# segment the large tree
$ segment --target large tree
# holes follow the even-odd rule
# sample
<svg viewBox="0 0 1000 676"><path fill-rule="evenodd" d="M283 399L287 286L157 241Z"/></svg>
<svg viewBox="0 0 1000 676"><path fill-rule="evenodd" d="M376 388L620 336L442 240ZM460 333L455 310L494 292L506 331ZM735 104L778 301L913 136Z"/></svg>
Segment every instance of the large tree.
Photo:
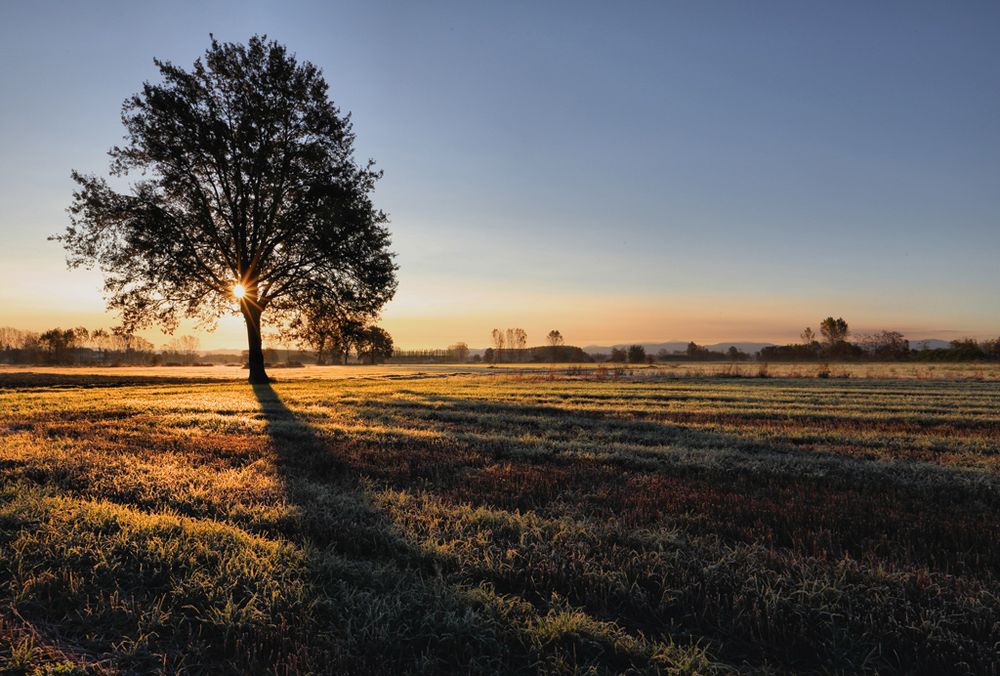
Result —
<svg viewBox="0 0 1000 676"><path fill-rule="evenodd" d="M71 225L58 238L67 249L69 266L98 266L104 273L108 306L121 314L123 330L130 331L157 324L172 332L182 315L210 324L237 303L248 330L250 382L266 382L261 344L261 318L265 310L273 323L282 324L307 305L314 312L374 315L394 295L396 280L385 214L373 206L371 194L380 175L371 161L360 165L353 157L354 136L349 114L342 114L328 96L328 86L318 68L289 54L284 46L257 35L244 45L213 41L190 71L156 59L163 82L144 84L141 92L126 100L122 112L126 142L110 150L112 177L139 176L127 192L120 192L101 177L72 173L79 186L70 209Z"/></svg>

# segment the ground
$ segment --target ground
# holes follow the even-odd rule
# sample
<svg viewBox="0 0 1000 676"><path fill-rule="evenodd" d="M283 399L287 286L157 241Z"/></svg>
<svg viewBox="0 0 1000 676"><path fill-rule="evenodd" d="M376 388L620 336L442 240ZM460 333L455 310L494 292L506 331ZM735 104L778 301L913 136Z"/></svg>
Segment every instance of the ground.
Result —
<svg viewBox="0 0 1000 676"><path fill-rule="evenodd" d="M8 369L0 375L0 672L399 673L846 671L988 673L1000 664L1000 391L994 370L977 367L853 367L816 379L817 366L773 368L761 379L758 365L744 365L741 374L688 364L676 369L623 369L396 367L279 370L275 384L255 387L236 381L239 369L62 370Z"/></svg>

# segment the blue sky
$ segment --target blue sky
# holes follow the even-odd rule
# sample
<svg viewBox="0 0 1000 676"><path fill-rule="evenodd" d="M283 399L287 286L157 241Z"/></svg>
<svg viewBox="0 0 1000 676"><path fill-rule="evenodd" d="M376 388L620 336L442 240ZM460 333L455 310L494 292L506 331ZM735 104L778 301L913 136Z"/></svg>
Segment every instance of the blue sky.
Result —
<svg viewBox="0 0 1000 676"><path fill-rule="evenodd" d="M553 327L578 344L640 340L790 339L828 314L843 315L857 330L893 328L915 337L1000 334L997 260L1000 248L1000 7L995 3L768 3L764 2L592 3L185 3L17 2L0 3L0 324L38 329L55 325L112 325L102 309L99 274L65 270L61 249L44 238L65 227L72 169L104 173L107 149L121 139L120 102L155 75L153 56L188 65L207 47L209 33L234 42L265 32L324 69L335 102L354 115L360 158L374 157L385 173L375 201L391 215L401 288L383 320L402 347L438 346L459 340L484 346L493 326L524 326L534 342ZM201 339L205 347L240 346L244 332L235 319Z"/></svg>

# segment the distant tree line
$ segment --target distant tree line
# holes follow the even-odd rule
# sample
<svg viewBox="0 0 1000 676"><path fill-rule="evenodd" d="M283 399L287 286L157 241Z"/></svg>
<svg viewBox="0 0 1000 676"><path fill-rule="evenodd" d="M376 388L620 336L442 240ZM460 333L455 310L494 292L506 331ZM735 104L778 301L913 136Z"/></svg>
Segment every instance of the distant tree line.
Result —
<svg viewBox="0 0 1000 676"><path fill-rule="evenodd" d="M380 363L390 359L395 351L392 336L385 330L370 322L375 318L369 315L331 312L309 309L298 315L279 334L281 340L292 342L315 351L316 364L342 363L346 364L353 353L360 362L371 364Z"/></svg>
<svg viewBox="0 0 1000 676"><path fill-rule="evenodd" d="M715 361L747 361L753 359L753 356L738 349L734 346L725 351L713 351L694 342L690 342L684 351L669 351L661 348L655 355L648 354L644 346L639 344L612 347L610 353L602 353L590 354L594 361L626 364L650 364L658 362Z"/></svg>
<svg viewBox="0 0 1000 676"><path fill-rule="evenodd" d="M954 362L1000 360L1000 338L990 340L980 341L970 338L964 338L950 341L950 346L946 348L920 349L910 351L907 356L911 361L933 361Z"/></svg>
<svg viewBox="0 0 1000 676"><path fill-rule="evenodd" d="M684 353L680 357L685 360L704 361L747 361L752 359L752 355L740 350L734 346L730 346L726 351L713 351L692 341L688 345ZM662 350L658 355L661 361L674 361L675 357L664 355Z"/></svg>
<svg viewBox="0 0 1000 676"><path fill-rule="evenodd" d="M265 363L293 362L314 361L319 364L348 362L352 355L361 363L375 364L387 361L394 363L571 363L604 362L627 364L682 361L749 361L755 357L731 345L726 351L711 350L692 341L681 351L660 350L653 356L642 345L614 346L609 353L589 354L577 346L566 345L562 333L555 329L546 334L544 346L527 347L528 335L522 328L495 329L490 333L493 345L475 356L465 342L457 342L443 349L397 350L389 333L359 317L311 316L304 314L277 337L283 342L289 340L314 349L313 353L266 348ZM54 328L40 333L7 327L0 327L0 364L117 366L122 365L191 365L199 363L199 340L191 335L171 339L157 351L148 339L104 329L89 331L84 327ZM885 330L852 337L848 323L842 318L828 317L820 322L818 334L810 326L803 330L798 343L765 347L755 356L760 361L929 361L954 362L1000 360L1000 339L980 341L970 338L954 340L945 348L912 347L901 332ZM212 355L212 362L227 362L241 359L235 355Z"/></svg>
<svg viewBox="0 0 1000 676"><path fill-rule="evenodd" d="M848 323L842 318L827 317L819 325L820 330L818 338L810 326L804 329L799 343L762 348L758 356L761 361L953 361L979 361L1000 359L1000 339L981 341L969 338L951 341L950 347L912 349L909 341L898 331L885 330L856 336L853 341L848 340L851 335Z"/></svg>
<svg viewBox="0 0 1000 676"><path fill-rule="evenodd" d="M0 363L31 365L149 365L162 362L172 349L182 347L179 341L159 354L151 342L138 336L117 333L103 329L89 331L84 327L64 329L54 328L41 332L25 331L10 327L0 327ZM183 342L183 348L187 348L189 342Z"/></svg>
<svg viewBox="0 0 1000 676"><path fill-rule="evenodd" d="M467 344L462 342L451 345L445 349L422 349L404 350L398 349L394 350L389 361L393 363L465 363L469 361L471 352Z"/></svg>
<svg viewBox="0 0 1000 676"><path fill-rule="evenodd" d="M493 348L487 348L483 353L482 361L489 363L507 362L512 363L588 363L594 361L593 357L577 346L559 345L561 346L538 346L514 350L505 350L501 360Z"/></svg>
<svg viewBox="0 0 1000 676"><path fill-rule="evenodd" d="M646 354L645 346L634 344L627 347L612 347L610 354L606 354L602 353L591 355L594 360L601 362L642 364L645 363L650 363L656 359L651 356Z"/></svg>
<svg viewBox="0 0 1000 676"><path fill-rule="evenodd" d="M592 357L577 346L566 345L562 333L555 328L546 334L545 345L529 347L527 333L521 328L509 328L505 330L493 329L491 334L493 346L486 349L481 360L490 363L583 363L594 361Z"/></svg>

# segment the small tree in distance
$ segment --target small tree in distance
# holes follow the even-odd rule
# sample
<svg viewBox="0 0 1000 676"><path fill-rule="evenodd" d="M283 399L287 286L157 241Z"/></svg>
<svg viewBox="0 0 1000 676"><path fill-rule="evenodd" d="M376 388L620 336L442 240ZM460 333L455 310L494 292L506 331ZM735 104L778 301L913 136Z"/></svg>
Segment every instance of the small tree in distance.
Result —
<svg viewBox="0 0 1000 676"><path fill-rule="evenodd" d="M525 349L527 345L527 334L525 330L521 328L507 328L504 330L498 329L494 329L492 333L492 338L495 349L494 353L498 361L503 361L504 350L508 351L506 359L509 362L514 362L523 361L525 357Z"/></svg>
<svg viewBox="0 0 1000 676"><path fill-rule="evenodd" d="M884 330L878 333L862 336L859 342L862 349L871 356L881 359L896 360L905 357L910 350L909 341L898 331Z"/></svg>
<svg viewBox="0 0 1000 676"><path fill-rule="evenodd" d="M550 361L556 361L558 355L559 347L564 344L564 339L560 331L553 329L546 335L546 342L548 343L550 352Z"/></svg>
<svg viewBox="0 0 1000 676"><path fill-rule="evenodd" d="M345 316L338 313L323 312L321 308L307 308L292 320L282 332L281 337L294 341L301 346L307 346L315 350L318 365L340 361L346 364L347 358L361 336L365 326L364 319L356 316Z"/></svg>
<svg viewBox="0 0 1000 676"><path fill-rule="evenodd" d="M170 340L164 347L164 352L175 356L181 359L186 363L191 363L195 361L200 344L199 338L192 336L186 335Z"/></svg>
<svg viewBox="0 0 1000 676"><path fill-rule="evenodd" d="M513 342L512 347L518 351L519 358L522 362L525 357L525 352L527 345L527 334L525 330L521 328L515 328L513 331Z"/></svg>
<svg viewBox="0 0 1000 676"><path fill-rule="evenodd" d="M845 341L849 333L848 325L846 321L841 318L836 319L829 317L820 322L820 331L824 339L828 345L833 346Z"/></svg>
<svg viewBox="0 0 1000 676"><path fill-rule="evenodd" d="M505 335L503 331L497 328L494 328L491 335L492 337L494 349L493 356L493 364L502 361L504 348L506 343Z"/></svg>
<svg viewBox="0 0 1000 676"><path fill-rule="evenodd" d="M464 363L468 361L470 352L468 345L464 342L459 342L449 346L448 349L449 354L459 363Z"/></svg>
<svg viewBox="0 0 1000 676"><path fill-rule="evenodd" d="M371 365L384 361L392 357L394 348L393 340L388 332L378 326L370 326L361 331L357 341L358 360L366 362Z"/></svg>

